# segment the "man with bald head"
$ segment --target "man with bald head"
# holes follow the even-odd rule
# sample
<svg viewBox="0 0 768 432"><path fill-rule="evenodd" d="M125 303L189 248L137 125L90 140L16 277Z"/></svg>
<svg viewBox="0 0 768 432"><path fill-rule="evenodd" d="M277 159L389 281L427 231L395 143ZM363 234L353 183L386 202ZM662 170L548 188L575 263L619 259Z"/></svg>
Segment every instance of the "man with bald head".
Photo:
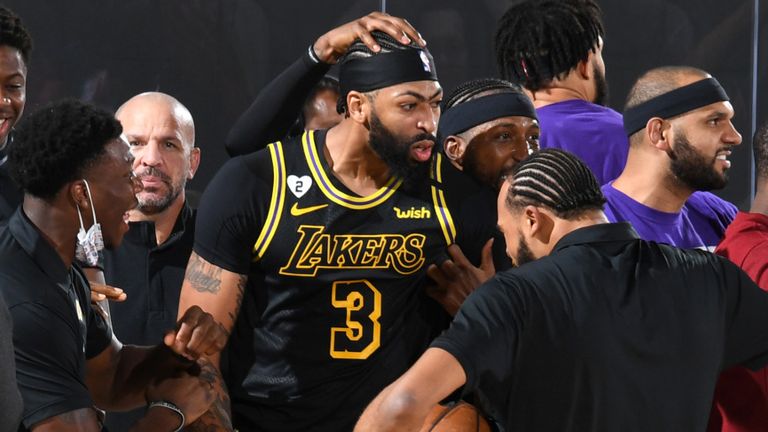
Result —
<svg viewBox="0 0 768 432"><path fill-rule="evenodd" d="M157 343L167 329L173 328L176 319L180 291L186 265L193 246L195 212L186 203L184 190L187 181L193 177L200 163L200 149L195 146L194 122L190 113L177 99L162 93L152 92L140 94L128 100L118 109L116 116L123 126L123 134L134 156L133 171L144 187L137 195L138 206L129 212L129 229L119 249L105 252L104 271L106 283L126 290L126 301L110 304L114 331L123 343L142 345ZM126 431L141 412L109 413L107 423L110 431Z"/></svg>
<svg viewBox="0 0 768 432"><path fill-rule="evenodd" d="M651 70L641 76L630 91L624 113L624 128L631 142L626 168L617 179L601 188L607 200L605 211L611 221L630 221L642 238L686 248L714 250L737 211L735 206L706 191L723 188L726 184L731 163L728 159L733 147L741 143L741 136L731 122L734 111L726 93L717 81L704 71L691 67L669 66Z"/></svg>

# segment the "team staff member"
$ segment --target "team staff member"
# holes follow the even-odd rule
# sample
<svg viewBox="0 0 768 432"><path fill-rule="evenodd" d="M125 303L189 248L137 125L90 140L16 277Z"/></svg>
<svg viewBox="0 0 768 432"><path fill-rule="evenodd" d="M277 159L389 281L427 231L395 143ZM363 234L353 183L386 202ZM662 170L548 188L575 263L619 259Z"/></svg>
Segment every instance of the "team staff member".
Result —
<svg viewBox="0 0 768 432"><path fill-rule="evenodd" d="M699 431L705 428L716 378L721 367L737 364L758 367L768 362L768 296L732 263L713 254L640 240L628 223L609 224L601 208L605 200L592 173L577 157L557 149L541 150L517 165L503 185L498 198L499 225L505 236L509 256L520 267L500 273L467 299L447 332L440 336L408 372L387 388L365 410L356 431L417 430L430 408L459 387L488 392L493 414L507 430L558 430Z"/></svg>
<svg viewBox="0 0 768 432"><path fill-rule="evenodd" d="M461 205L468 183L449 183L442 170L451 164L432 156L442 93L431 56L419 46L402 44L383 33L374 33L379 52L375 54L361 41L352 44L340 64L340 82L346 119L326 132L307 132L300 140L271 144L266 151L230 160L210 184L199 210L194 253L188 267L179 307L197 304L209 311L233 331L221 365L230 391L235 427L248 430L350 430L366 403L391 379L406 369L444 323L432 320L438 306L423 294L427 265L442 259L447 245L456 242L476 254L493 233L494 217ZM242 197L234 203L226 192L236 183ZM401 27L411 28L403 20L387 17Z"/></svg>
<svg viewBox="0 0 768 432"><path fill-rule="evenodd" d="M26 98L26 88L27 68L32 48L32 39L19 17L7 8L0 7L0 223L7 221L22 201L22 192L9 176L7 164L7 148L13 127L21 117L25 106Z"/></svg>
<svg viewBox="0 0 768 432"><path fill-rule="evenodd" d="M17 380L24 402L23 427L35 431L64 431L99 430L99 420L94 406L116 410L133 408L151 402L146 414L135 426L138 430L173 431L202 414L214 399L207 373L200 374L200 367L209 368L207 362L197 364L179 360L178 354L193 359L222 348L225 338L220 326L198 308L191 308L183 314L175 329L166 334L163 344L153 347L124 346L114 338L103 320L89 305L89 287L84 275L74 260L94 262L101 247L118 247L126 230L126 212L136 204L135 194L142 187L133 176L128 146L120 139L121 127L112 114L75 101L64 101L46 106L29 116L19 128L8 158L12 175L25 192L24 202L0 233L0 289L12 316Z"/></svg>
<svg viewBox="0 0 768 432"><path fill-rule="evenodd" d="M185 199L185 183L194 176L200 161L200 149L195 146L195 134L193 118L187 108L172 96L155 91L134 96L123 104L114 116L122 123L124 139L128 142L133 159L134 172L143 187L136 195L139 204L128 213L128 230L120 247L104 252L104 275L107 283L125 290L129 296L122 302L112 303L110 307L114 333L124 343L135 345L154 345L162 342L164 332L174 327L178 310L178 303L186 264L193 249L195 211L188 206ZM140 409L130 413L109 413L106 424L111 432L127 431L144 412Z"/></svg>

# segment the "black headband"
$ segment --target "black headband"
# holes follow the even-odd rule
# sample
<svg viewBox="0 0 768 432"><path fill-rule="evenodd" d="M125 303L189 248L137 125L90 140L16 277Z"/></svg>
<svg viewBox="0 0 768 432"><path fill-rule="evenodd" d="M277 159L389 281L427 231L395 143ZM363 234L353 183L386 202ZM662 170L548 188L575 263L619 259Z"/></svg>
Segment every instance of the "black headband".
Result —
<svg viewBox="0 0 768 432"><path fill-rule="evenodd" d="M716 79L712 78L707 78L660 95L625 111L623 115L624 129L628 136L644 128L650 119L656 117L664 119L676 116L713 103L724 101L729 101L729 97Z"/></svg>
<svg viewBox="0 0 768 432"><path fill-rule="evenodd" d="M458 134L479 125L495 119L511 116L522 116L537 119L535 108L529 98L522 94L509 92L486 96L453 106L445 111L441 116L438 128L438 139L441 143L446 137Z"/></svg>
<svg viewBox="0 0 768 432"><path fill-rule="evenodd" d="M427 80L432 81L438 81L433 58L426 50L410 48L377 54L370 57L354 59L340 65L339 80L342 96L346 96L351 91L367 92L402 83Z"/></svg>

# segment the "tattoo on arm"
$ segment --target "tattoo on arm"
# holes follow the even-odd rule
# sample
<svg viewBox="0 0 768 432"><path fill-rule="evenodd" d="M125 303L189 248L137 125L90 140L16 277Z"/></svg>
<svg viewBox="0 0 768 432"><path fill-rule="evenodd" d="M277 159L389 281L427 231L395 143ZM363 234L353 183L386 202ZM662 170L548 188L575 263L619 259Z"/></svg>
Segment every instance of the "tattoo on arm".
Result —
<svg viewBox="0 0 768 432"><path fill-rule="evenodd" d="M201 379L210 383L215 394L213 403L208 412L207 412L193 423L186 427L184 431L197 432L210 432L233 431L231 419L231 407L227 389L219 372L213 364L206 362L201 368L200 375Z"/></svg>
<svg viewBox="0 0 768 432"><path fill-rule="evenodd" d="M187 270L186 278L197 292L207 292L215 294L219 292L221 288L221 269L208 263L197 255L193 254L189 263Z"/></svg>

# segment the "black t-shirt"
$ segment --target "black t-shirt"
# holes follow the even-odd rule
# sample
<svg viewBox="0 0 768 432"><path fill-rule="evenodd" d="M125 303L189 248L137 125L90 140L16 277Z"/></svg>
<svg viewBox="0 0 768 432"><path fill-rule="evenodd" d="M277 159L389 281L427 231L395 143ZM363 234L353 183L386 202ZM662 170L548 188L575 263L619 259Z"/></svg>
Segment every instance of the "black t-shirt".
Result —
<svg viewBox="0 0 768 432"><path fill-rule="evenodd" d="M16 372L12 336L12 331L13 325L12 320L4 300L4 296L0 294L0 365L3 365L0 369L0 413L2 413L2 421L0 421L0 432L13 432L17 430L21 420L23 404L16 382Z"/></svg>
<svg viewBox="0 0 768 432"><path fill-rule="evenodd" d="M112 336L102 317L90 307L90 290L85 276L76 265L66 268L59 256L19 208L6 226L0 229L0 290L4 297L13 320L13 338L18 386L24 401L23 426L27 428L48 418L74 410L94 406L85 382L86 360L99 354L109 346Z"/></svg>
<svg viewBox="0 0 768 432"><path fill-rule="evenodd" d="M489 411L510 431L703 431L706 427L716 380L721 369L736 364L758 367L768 361L768 295L757 287L741 270L726 260L704 251L687 251L638 239L633 229L624 223L597 225L576 230L561 239L550 256L497 275L468 298L449 329L431 345L454 354L467 374L467 389L478 389L490 403Z"/></svg>
<svg viewBox="0 0 768 432"><path fill-rule="evenodd" d="M246 430L350 430L366 405L380 390L404 372L448 321L439 306L424 295L427 265L444 259L446 245L470 235L473 242L460 245L471 255L479 256L479 249L495 230L495 214L483 213L483 207L462 208L473 203L476 195L486 194L486 202L495 202L491 191L479 189L459 176L443 175L450 165L437 156L432 165L434 179L415 192L405 193L395 179L370 196L362 197L348 190L333 175L323 154L325 134L309 132L300 141L272 144L264 151L230 160L211 182L200 204L196 227L195 252L206 260L232 272L249 276L243 304L222 363L231 396L236 426ZM471 219L456 217L472 213Z"/></svg>

